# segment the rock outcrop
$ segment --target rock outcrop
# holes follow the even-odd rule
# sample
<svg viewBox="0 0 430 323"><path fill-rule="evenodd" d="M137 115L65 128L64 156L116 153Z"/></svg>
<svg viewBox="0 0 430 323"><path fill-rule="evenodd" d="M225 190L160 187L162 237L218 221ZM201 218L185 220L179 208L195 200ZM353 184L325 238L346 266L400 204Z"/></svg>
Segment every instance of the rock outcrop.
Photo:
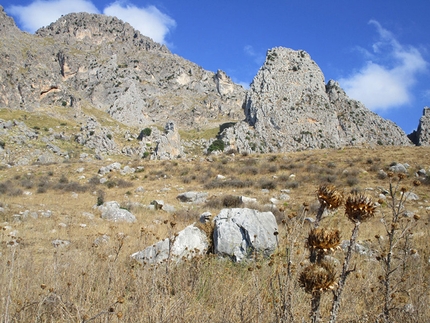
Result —
<svg viewBox="0 0 430 323"><path fill-rule="evenodd" d="M158 138L157 143L154 154L154 158L163 160L168 159L172 159L177 158L182 156L183 154L180 137L178 130L174 122L170 121L165 126L164 133Z"/></svg>
<svg viewBox="0 0 430 323"><path fill-rule="evenodd" d="M359 102L348 98L337 82L331 81L325 84L323 72L305 51L299 51L278 47L268 51L266 60L254 79L245 100L245 120L225 130L222 135L225 141L229 143L228 149L232 148L240 151L265 153L318 148L337 147L366 144L375 145L407 145L411 144L405 133L392 122L384 119L367 109Z"/></svg>
<svg viewBox="0 0 430 323"><path fill-rule="evenodd" d="M425 107L423 110L423 116L420 118L418 127L416 131L414 131L410 134L408 136L413 143L418 146L430 146L430 107Z"/></svg>

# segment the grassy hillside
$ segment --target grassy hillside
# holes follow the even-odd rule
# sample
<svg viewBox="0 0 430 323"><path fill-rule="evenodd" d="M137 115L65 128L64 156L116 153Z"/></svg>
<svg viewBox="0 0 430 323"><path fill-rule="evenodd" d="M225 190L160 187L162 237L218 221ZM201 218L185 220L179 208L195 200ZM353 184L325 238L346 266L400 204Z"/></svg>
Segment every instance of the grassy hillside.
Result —
<svg viewBox="0 0 430 323"><path fill-rule="evenodd" d="M430 180L428 175L418 179L415 174L420 168L430 173L430 147L379 147L375 149L350 148L339 150L320 150L268 155L245 155L224 154L198 158L194 160L153 161L120 157L121 165L137 168L137 172L128 175L112 172L104 176L107 181L101 185L98 169L116 161L114 155L108 160L83 163L73 158L67 163L6 167L0 168L0 255L0 310L2 322L291 322L309 321L311 296L299 286L299 276L308 264L309 253L305 246L310 228L304 217L314 217L319 206L316 191L320 184L330 183L347 193L354 191L367 194L380 203L374 217L360 226L358 242L375 253L371 256L353 253L350 267L355 269L347 278L337 322L376 322L382 313L384 300L383 269L381 248L387 241L387 233L381 220L392 213L388 199L382 201L380 195L388 189L390 180L397 184L398 177L388 178L383 172L396 162L409 165L407 177L401 180L398 189L417 194L420 199L406 201L407 218L402 213L400 227L409 230L397 243L393 255L396 270L393 277L395 289L389 297L393 308L390 314L395 322L426 322L430 316L429 305L430 253L428 249L430 210ZM215 216L225 206L233 206L231 196L245 196L258 199L254 207L261 210L272 210L279 223L279 249L269 260L258 257L253 261L237 264L209 255L176 265L169 263L143 267L130 259L130 255L176 232L198 220L200 214L208 210ZM97 202L116 200L138 218L137 224L113 223L102 219L94 206ZM325 215L319 226L339 228L342 240L349 240L354 225L345 217L342 207ZM175 196L185 191L208 192L210 199L202 205L180 203ZM321 316L327 321L332 301L332 292L323 292L321 299ZM160 199L175 208L176 212L154 211L147 208L151 201ZM339 250L330 255L338 260L336 271L339 278L345 253ZM55 238L71 243L63 246L53 246ZM96 241L102 236L110 238L105 242ZM143 187L144 192L136 192L137 187ZM273 204L271 198L279 199L279 203ZM217 175L223 175L226 179L217 179Z"/></svg>

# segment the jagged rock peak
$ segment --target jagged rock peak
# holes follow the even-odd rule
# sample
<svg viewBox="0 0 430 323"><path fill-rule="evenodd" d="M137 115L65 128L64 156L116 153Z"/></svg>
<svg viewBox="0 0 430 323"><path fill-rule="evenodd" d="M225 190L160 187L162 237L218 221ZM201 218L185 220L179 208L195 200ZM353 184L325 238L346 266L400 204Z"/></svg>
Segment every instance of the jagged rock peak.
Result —
<svg viewBox="0 0 430 323"><path fill-rule="evenodd" d="M4 9L0 4L0 35L2 34L14 32L18 32L20 31L18 27L16 26L15 22L12 17L10 17L5 13Z"/></svg>
<svg viewBox="0 0 430 323"><path fill-rule="evenodd" d="M331 81L326 85L322 71L306 52L302 50L298 51L282 47L278 47L268 50L265 62L256 75L246 96L244 108L245 116L245 121L225 130L223 136L230 145L229 148L250 152L281 152L295 150L331 147L336 148L350 145L367 144L392 145L409 145L410 143L405 133L391 121L385 120L364 107L360 102L350 99L336 81Z"/></svg>
<svg viewBox="0 0 430 323"><path fill-rule="evenodd" d="M43 27L36 31L36 35L44 37L49 36L56 38L63 38L68 39L73 38L77 41L83 41L87 40L94 44L100 44L103 42L115 41L116 42L132 42L136 47L147 50L159 50L166 53L171 53L164 45L154 42L151 38L144 36L137 30L132 27L129 23L126 23L116 17L99 14L93 14L81 12L79 13L71 13L63 16L53 23L46 27Z"/></svg>
<svg viewBox="0 0 430 323"><path fill-rule="evenodd" d="M411 140L412 142L418 146L430 146L430 107L424 107L422 117L420 118L418 128L410 134L408 136Z"/></svg>

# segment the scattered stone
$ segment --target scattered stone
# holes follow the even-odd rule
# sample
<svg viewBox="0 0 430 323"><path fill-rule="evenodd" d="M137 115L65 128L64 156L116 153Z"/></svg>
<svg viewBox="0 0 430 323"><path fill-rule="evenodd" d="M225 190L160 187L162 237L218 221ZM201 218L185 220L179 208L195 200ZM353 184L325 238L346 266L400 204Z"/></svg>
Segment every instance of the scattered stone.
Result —
<svg viewBox="0 0 430 323"><path fill-rule="evenodd" d="M99 169L98 173L103 176L108 173L114 171L120 170L121 168L121 164L117 162L116 162L106 166L104 166Z"/></svg>
<svg viewBox="0 0 430 323"><path fill-rule="evenodd" d="M212 217L212 213L207 211L207 212L202 213L200 216L199 221L202 223L206 223L210 222L210 221Z"/></svg>
<svg viewBox="0 0 430 323"><path fill-rule="evenodd" d="M389 167L389 170L396 173L407 173L407 169L403 164L397 163L394 165Z"/></svg>
<svg viewBox="0 0 430 323"><path fill-rule="evenodd" d="M56 239L52 241L51 240L51 244L55 247L57 248L60 247L64 247L68 246L71 242L67 240Z"/></svg>
<svg viewBox="0 0 430 323"><path fill-rule="evenodd" d="M119 172L123 175L126 175L135 173L135 168L132 168L128 166L126 166Z"/></svg>
<svg viewBox="0 0 430 323"><path fill-rule="evenodd" d="M136 188L135 191L137 193L144 193L145 191L145 189L141 186L140 186Z"/></svg>
<svg viewBox="0 0 430 323"><path fill-rule="evenodd" d="M417 171L417 175L420 177L425 177L426 175L426 171L425 169L421 169Z"/></svg>
<svg viewBox="0 0 430 323"><path fill-rule="evenodd" d="M82 216L87 218L90 219L94 219L94 215L91 213L87 212L83 212L82 215Z"/></svg>
<svg viewBox="0 0 430 323"><path fill-rule="evenodd" d="M103 244L107 244L110 240L110 237L108 235L104 234L103 235L96 238L93 243L94 246L99 246Z"/></svg>
<svg viewBox="0 0 430 323"><path fill-rule="evenodd" d="M250 205L249 204L257 203L257 199L256 198L252 198L244 196L240 196L241 201L246 205L246 204Z"/></svg>
<svg viewBox="0 0 430 323"><path fill-rule="evenodd" d="M411 192L406 192L405 195L406 195L406 199L409 200L415 201L419 200L419 196L415 193Z"/></svg>
<svg viewBox="0 0 430 323"><path fill-rule="evenodd" d="M162 200L154 200L150 202L150 206L151 205L153 206L155 210L162 210L164 205L164 201Z"/></svg>
<svg viewBox="0 0 430 323"><path fill-rule="evenodd" d="M186 192L179 194L176 198L180 201L182 202L195 203L197 204L206 202L208 194L209 193L195 192L189 191L191 192Z"/></svg>
<svg viewBox="0 0 430 323"><path fill-rule="evenodd" d="M373 254L372 250L359 243L356 243L353 251L360 254L361 255L363 255L371 257ZM342 249L342 250L346 252L349 246L350 242L349 240L343 240L340 246Z"/></svg>
<svg viewBox="0 0 430 323"><path fill-rule="evenodd" d="M115 222L130 222L128 223L136 222L136 218L135 217L132 213L125 209L121 208L118 202L114 201L108 201L110 202L106 202L102 205L98 206L98 208L101 212L101 217L104 219Z"/></svg>

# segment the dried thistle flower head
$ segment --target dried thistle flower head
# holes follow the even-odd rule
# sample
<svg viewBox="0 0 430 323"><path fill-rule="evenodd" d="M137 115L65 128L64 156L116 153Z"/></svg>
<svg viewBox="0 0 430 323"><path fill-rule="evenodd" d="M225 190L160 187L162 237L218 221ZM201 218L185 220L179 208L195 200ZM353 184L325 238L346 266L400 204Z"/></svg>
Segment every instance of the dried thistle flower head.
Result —
<svg viewBox="0 0 430 323"><path fill-rule="evenodd" d="M332 289L336 286L335 280L336 276L334 268L330 263L326 262L320 262L322 263L317 263L307 266L300 275L299 279L299 283L302 288L304 288L305 292L310 294L316 291L323 291Z"/></svg>
<svg viewBox="0 0 430 323"><path fill-rule="evenodd" d="M339 245L341 236L340 235L340 231L336 229L313 228L310 232L307 241L307 248L318 249L325 252L328 251L332 251L336 249Z"/></svg>
<svg viewBox="0 0 430 323"><path fill-rule="evenodd" d="M342 193L338 191L336 187L332 185L321 185L318 190L317 192L319 203L329 209L335 209L339 207L342 203L343 201L343 195Z"/></svg>
<svg viewBox="0 0 430 323"><path fill-rule="evenodd" d="M375 211L376 206L373 202L370 197L365 196L361 194L353 194L347 197L345 204L345 214L351 221L356 223L359 222L363 222L367 220L373 216Z"/></svg>

